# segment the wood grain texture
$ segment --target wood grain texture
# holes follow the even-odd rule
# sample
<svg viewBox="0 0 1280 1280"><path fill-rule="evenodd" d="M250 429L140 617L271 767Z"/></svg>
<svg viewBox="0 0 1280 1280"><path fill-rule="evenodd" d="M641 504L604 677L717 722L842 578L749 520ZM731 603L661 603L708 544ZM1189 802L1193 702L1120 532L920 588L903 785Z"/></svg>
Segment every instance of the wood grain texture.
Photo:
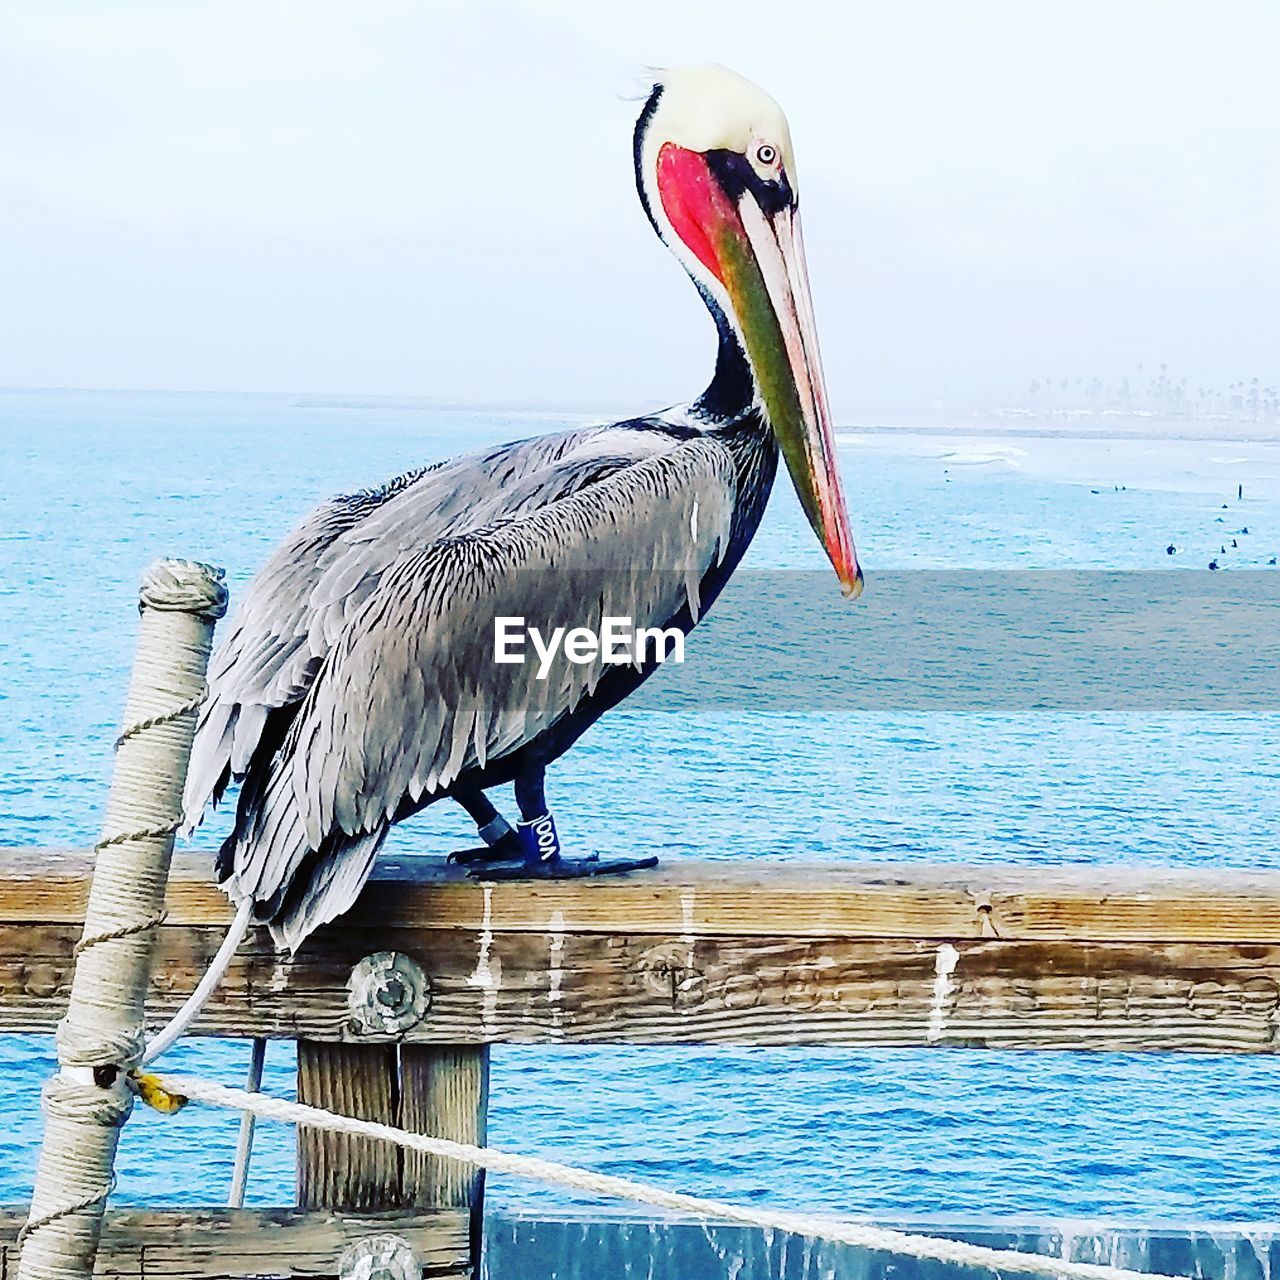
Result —
<svg viewBox="0 0 1280 1280"><path fill-rule="evenodd" d="M481 1146L486 1145L489 1084L489 1046L433 1045L404 1045L400 1048L401 1125L410 1130ZM480 1275L483 1240L483 1215L484 1171L408 1149L402 1152L403 1193L406 1204L419 1207L464 1209L470 1214L473 1274Z"/></svg>
<svg viewBox="0 0 1280 1280"><path fill-rule="evenodd" d="M337 1277L337 1260L346 1247L369 1234L393 1231L411 1244L426 1276L435 1280L468 1275L469 1226L466 1214L456 1211L424 1211L363 1215L277 1210L209 1210L120 1211L107 1213L95 1275L153 1280L184 1276L206 1280L246 1280L250 1277ZM0 1211L0 1275L14 1275L18 1250L14 1242L26 1215Z"/></svg>
<svg viewBox="0 0 1280 1280"><path fill-rule="evenodd" d="M353 1030L347 1007L346 977L362 955L385 946L411 954L431 980L431 1004L424 1021L404 1032L403 1043L444 1046L509 1042L899 1045L1237 1052L1276 1052L1280 1015L1280 946L1270 944L1041 942L959 938L951 941L882 939L496 933L336 928L284 960L260 937L246 945L196 1027L201 1033L370 1043ZM0 928L0 1032L53 1030L60 1012L74 926L17 931ZM161 928L151 1013L156 1026L175 1010L218 944L219 929Z"/></svg>
<svg viewBox="0 0 1280 1280"><path fill-rule="evenodd" d="M355 1044L317 1042L305 1039L298 1042L298 1099L305 1103L462 1142L485 1144L488 1095L488 1046L401 1046L391 1043ZM470 1267L478 1275L482 1238L483 1172L399 1148L389 1143L300 1126L298 1133L298 1202L303 1209L372 1211L399 1208L460 1209L470 1222Z"/></svg>
<svg viewBox="0 0 1280 1280"><path fill-rule="evenodd" d="M380 1210L403 1206L400 1148L388 1142L299 1126L297 1144L298 1202L303 1209ZM395 1125L399 1123L398 1073L397 1052L395 1045L319 1043L303 1039L297 1045L297 1095L299 1102L353 1117Z"/></svg>
<svg viewBox="0 0 1280 1280"><path fill-rule="evenodd" d="M658 875L549 885L478 886L433 867L375 883L350 916L324 929L292 958L276 954L263 932L248 939L196 1027L202 1033L369 1043L349 1021L346 986L353 966L372 951L401 950L422 966L431 987L429 1012L401 1037L406 1044L457 1046L506 1042L929 1045L1275 1052L1280 1018L1280 875L1256 872L1129 874L1103 868L814 867L687 863ZM73 885L82 885L83 864L71 856L43 865L27 854L0 858L0 1032L52 1030L64 1007L76 924ZM175 865L169 920L158 932L156 971L148 1010L155 1026L173 1013L208 965L228 918L222 895L188 859Z"/></svg>
<svg viewBox="0 0 1280 1280"><path fill-rule="evenodd" d="M496 930L544 934L558 927L570 933L825 936L927 939L994 936L1006 939L1104 941L1280 942L1280 871L981 865L772 863L673 859L653 872L594 880L480 885L434 859L385 860L344 924L349 927ZM78 923L83 917L89 858L81 851L62 849L0 849L0 924ZM179 853L173 861L168 902L170 924L226 926L231 916L225 898L210 879L212 851Z"/></svg>
<svg viewBox="0 0 1280 1280"><path fill-rule="evenodd" d="M487 1046L462 1045L404 1045L401 1049L401 1117L404 1128L464 1143L485 1146L489 1084L489 1056ZM483 1171L414 1151L404 1151L404 1183L407 1202L412 1206L479 1209L482 1197Z"/></svg>

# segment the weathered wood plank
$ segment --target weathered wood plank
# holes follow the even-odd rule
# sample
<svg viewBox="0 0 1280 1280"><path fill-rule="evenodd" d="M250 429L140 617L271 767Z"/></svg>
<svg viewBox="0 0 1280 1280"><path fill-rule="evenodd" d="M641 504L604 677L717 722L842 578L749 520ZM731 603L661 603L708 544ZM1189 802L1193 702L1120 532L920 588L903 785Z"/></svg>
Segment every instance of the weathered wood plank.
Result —
<svg viewBox="0 0 1280 1280"><path fill-rule="evenodd" d="M1280 1020L1280 873L1244 872L1134 874L1103 868L828 867L686 863L652 876L548 885L479 886L438 867L387 868L358 906L291 957L276 954L264 932L250 937L197 1025L199 1032L367 1043L350 1022L346 987L353 966L372 952L400 950L422 966L430 988L429 1010L402 1038L411 1045L472 1045L509 1041L550 1042L947 1045L1273 1052ZM77 855L40 862L29 851L0 855L0 1032L52 1030L64 1007L87 863ZM173 1013L213 957L227 919L226 904L200 860L176 862L167 924L159 930L150 1012L156 1024Z"/></svg>
<svg viewBox="0 0 1280 1280"><path fill-rule="evenodd" d="M489 1046L404 1044L400 1051L401 1124L406 1128L455 1141L482 1146L486 1144L489 1083ZM418 1207L459 1208L469 1211L472 1225L472 1262L474 1274L479 1275L482 1239L484 1171L409 1150L402 1152L405 1203Z"/></svg>
<svg viewBox="0 0 1280 1280"><path fill-rule="evenodd" d="M195 1277L201 1280L245 1280L249 1277L336 1277L338 1258L349 1245L374 1233L392 1232L408 1240L427 1278L462 1277L468 1274L469 1225L466 1213L454 1210L359 1215L289 1210L204 1210L122 1211L107 1213L95 1274L104 1277L135 1277L140 1280L163 1280L167 1277ZM26 1215L0 1211L0 1275L13 1275L17 1263L16 1237Z"/></svg>
<svg viewBox="0 0 1280 1280"><path fill-rule="evenodd" d="M478 1145L485 1143L488 1091L488 1046L398 1046L394 1043L350 1044L298 1042L298 1100L355 1116ZM461 1210L469 1221L469 1254L463 1274L479 1275L482 1246L483 1172L404 1150L384 1142L301 1127L298 1134L298 1197L301 1208L368 1211L404 1207Z"/></svg>
<svg viewBox="0 0 1280 1280"><path fill-rule="evenodd" d="M436 859L385 860L346 925L430 930L481 929L546 934L550 931L709 936L849 937L939 939L992 936L1027 940L1253 942L1280 943L1280 871L1213 869L934 865L912 864L812 864L677 860L644 875L590 880L480 886ZM88 855L74 850L0 849L0 924L75 923L82 919ZM231 918L225 898L209 878L212 853L188 852L174 859L168 902L171 925L224 925Z"/></svg>
<svg viewBox="0 0 1280 1280"><path fill-rule="evenodd" d="M405 1128L459 1142L483 1146L486 1141L489 1082L489 1057L486 1045L405 1045L401 1048L401 1118ZM480 1204L484 1171L409 1150L404 1154L405 1191L409 1204L420 1207L471 1208Z"/></svg>
<svg viewBox="0 0 1280 1280"><path fill-rule="evenodd" d="M719 937L446 931L331 928L291 959L276 956L263 935L250 940L196 1026L202 1033L360 1041L348 1017L346 982L353 965L372 950L397 949L415 958L430 981L430 1006L423 1020L403 1033L406 1044L460 1045L503 1042L932 1045L1080 1049L1275 1052L1280 1015L1280 946L1270 944L1041 942L959 938L949 942L851 938ZM0 1032L52 1030L60 1013L75 926L0 929ZM151 1013L157 1024L176 1009L218 943L220 929L164 926L160 933Z"/></svg>
<svg viewBox="0 0 1280 1280"><path fill-rule="evenodd" d="M298 1203L303 1209L370 1210L403 1206L400 1149L388 1142L299 1126L297 1144ZM394 1125L399 1124L398 1057L395 1044L319 1043L304 1039L297 1045L297 1095L300 1102L349 1116Z"/></svg>

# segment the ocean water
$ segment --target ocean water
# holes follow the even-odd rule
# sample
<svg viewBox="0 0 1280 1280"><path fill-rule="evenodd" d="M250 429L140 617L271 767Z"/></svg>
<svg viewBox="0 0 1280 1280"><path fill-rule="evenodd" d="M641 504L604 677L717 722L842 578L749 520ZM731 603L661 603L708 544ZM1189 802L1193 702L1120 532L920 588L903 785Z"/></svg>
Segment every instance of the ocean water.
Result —
<svg viewBox="0 0 1280 1280"><path fill-rule="evenodd" d="M492 1143L714 1195L883 1218L935 1215L1251 1221L1280 1216L1280 1096L1273 1062L1259 1058L822 1050L555 1049L508 1046L493 1052ZM676 715L642 693L591 732L551 775L549 795L567 841L606 852L652 848L667 857L1137 863L1157 879L1163 866L1280 865L1280 714L1273 704L1038 711L1028 706L855 704L885 656L870 650L849 663L850 701L821 707L728 705ZM253 396L6 392L0 401L0 844L90 844L97 833L132 646L137 577L153 556L175 553L226 565L234 597L295 520L330 492L364 486L433 458L585 420L571 415ZM1204 571L1209 560L1265 575L1280 546L1280 445L1259 443L1025 441L849 433L840 453L870 593L878 575L923 568L991 576L1014 570ZM194 1108L172 1121L143 1114L126 1130L117 1201L219 1203L229 1174L235 1122ZM18 1202L28 1191L39 1140L38 1089L52 1062L47 1039L0 1038L0 1089L8 1122L0 1139L0 1202ZM823 571L824 560L783 480L746 568ZM292 1198L291 1134L264 1125L256 1149L250 1201L287 1204ZM396 832L394 850L440 856L471 836L464 815L437 807ZM173 1064L234 1081L244 1073L245 1045L196 1041L177 1050ZM542 1188L494 1178L491 1204L532 1213L566 1203ZM266 1087L286 1094L293 1084L287 1046L272 1045ZM831 610L845 606L830 580ZM690 658L714 662L712 644Z"/></svg>

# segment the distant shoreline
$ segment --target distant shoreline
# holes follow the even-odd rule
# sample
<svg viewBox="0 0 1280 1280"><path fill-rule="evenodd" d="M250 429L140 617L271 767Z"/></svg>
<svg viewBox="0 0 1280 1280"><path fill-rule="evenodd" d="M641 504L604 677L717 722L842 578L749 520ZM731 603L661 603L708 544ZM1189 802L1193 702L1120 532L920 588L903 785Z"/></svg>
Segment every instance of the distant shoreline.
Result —
<svg viewBox="0 0 1280 1280"><path fill-rule="evenodd" d="M883 410L867 412L871 421L859 422L857 413L837 413L836 432L844 439L857 436L907 436L988 439L1203 442L1213 444L1280 445L1280 427L1225 421L1162 419L1150 414L1082 413L1068 420L1011 412L1009 417L992 417L980 410L939 408L929 411L929 421L905 411ZM319 411L442 412L460 414L507 414L522 417L594 422L627 417L627 410L616 407L489 401L390 395L350 395L298 392L0 386L0 401L6 398L97 396L116 398L267 400L295 409ZM654 401L630 406L636 417L659 411L664 406ZM955 424L946 424L950 412L956 415Z"/></svg>
<svg viewBox="0 0 1280 1280"><path fill-rule="evenodd" d="M1226 444L1280 445L1280 433L1270 435L1242 434L1235 431L1214 431L1184 426L1159 429L1146 424L1137 424L1132 427L1117 424L1104 428L1044 427L1022 424L1009 426L993 424L945 426L931 425L876 424L872 425L837 425L837 438L847 438L862 435L909 435L935 437L1096 440L1101 441L1175 441Z"/></svg>

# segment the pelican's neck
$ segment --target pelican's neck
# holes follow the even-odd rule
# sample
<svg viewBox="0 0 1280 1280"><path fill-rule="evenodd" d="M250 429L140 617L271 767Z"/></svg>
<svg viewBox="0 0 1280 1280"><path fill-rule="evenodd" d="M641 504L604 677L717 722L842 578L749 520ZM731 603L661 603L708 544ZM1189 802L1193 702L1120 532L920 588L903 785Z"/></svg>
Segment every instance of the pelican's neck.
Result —
<svg viewBox="0 0 1280 1280"><path fill-rule="evenodd" d="M710 433L732 454L737 475L734 511L729 540L722 559L720 586L737 565L759 526L777 472L778 444L758 399L752 370L736 333L712 298L702 293L716 323L719 340L715 370L711 383L693 406L696 414L709 424Z"/></svg>
<svg viewBox="0 0 1280 1280"><path fill-rule="evenodd" d="M724 423L737 421L748 415L756 406L757 399L754 378L748 358L735 331L716 302L699 285L699 289L716 325L718 341L715 369L711 382L695 403L696 412L709 420Z"/></svg>

